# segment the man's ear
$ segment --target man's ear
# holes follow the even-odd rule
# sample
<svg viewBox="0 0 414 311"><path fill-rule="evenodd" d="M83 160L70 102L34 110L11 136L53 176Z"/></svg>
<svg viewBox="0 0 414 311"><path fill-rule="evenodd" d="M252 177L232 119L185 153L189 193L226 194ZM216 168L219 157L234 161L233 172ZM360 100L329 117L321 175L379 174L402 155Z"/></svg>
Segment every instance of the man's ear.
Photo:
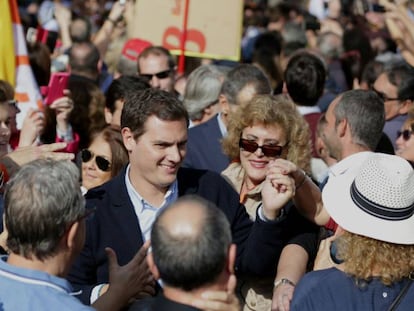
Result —
<svg viewBox="0 0 414 311"><path fill-rule="evenodd" d="M66 247L69 249L75 249L79 246L75 243L77 243L77 238L78 230L80 230L80 223L79 221L75 221L69 228L64 236L64 239L66 236Z"/></svg>
<svg viewBox="0 0 414 311"><path fill-rule="evenodd" d="M235 272L234 268L236 257L236 250L237 246L235 244L231 244L229 248L228 256L227 261L228 261L227 263L228 271L231 273L229 274L234 274Z"/></svg>
<svg viewBox="0 0 414 311"><path fill-rule="evenodd" d="M136 143L133 133L130 128L126 127L125 127L121 129L121 132L123 140L124 145L128 152L131 152Z"/></svg>
<svg viewBox="0 0 414 311"><path fill-rule="evenodd" d="M409 110L413 107L413 101L410 99L406 99L408 100L405 100L400 104L399 113L401 115L407 114Z"/></svg>
<svg viewBox="0 0 414 311"><path fill-rule="evenodd" d="M343 118L336 126L336 130L339 136L340 137L346 136L345 135L348 129L350 129L348 125L347 119Z"/></svg>
<svg viewBox="0 0 414 311"><path fill-rule="evenodd" d="M219 101L220 110L224 115L228 115L229 111L230 111L230 107L226 96L222 94L220 94L218 99Z"/></svg>
<svg viewBox="0 0 414 311"><path fill-rule="evenodd" d="M156 266L154 261L152 252L149 252L146 258L148 266L155 279L158 280L160 277L158 269Z"/></svg>
<svg viewBox="0 0 414 311"><path fill-rule="evenodd" d="M111 124L112 122L113 115L111 111L106 107L104 109L105 121L107 124Z"/></svg>

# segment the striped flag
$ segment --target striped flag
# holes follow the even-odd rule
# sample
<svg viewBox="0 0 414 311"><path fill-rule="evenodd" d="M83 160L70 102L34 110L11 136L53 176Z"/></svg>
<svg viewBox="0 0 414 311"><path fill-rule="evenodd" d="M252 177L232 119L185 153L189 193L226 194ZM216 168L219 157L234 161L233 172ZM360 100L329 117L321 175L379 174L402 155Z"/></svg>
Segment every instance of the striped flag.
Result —
<svg viewBox="0 0 414 311"><path fill-rule="evenodd" d="M7 81L14 86L16 91L15 98L19 103L19 107L22 112L17 115L18 126L20 127L27 110L31 108L43 110L43 104L39 89L30 66L25 38L19 15L18 8L16 0L0 0L0 32L2 39L0 42L0 78Z"/></svg>

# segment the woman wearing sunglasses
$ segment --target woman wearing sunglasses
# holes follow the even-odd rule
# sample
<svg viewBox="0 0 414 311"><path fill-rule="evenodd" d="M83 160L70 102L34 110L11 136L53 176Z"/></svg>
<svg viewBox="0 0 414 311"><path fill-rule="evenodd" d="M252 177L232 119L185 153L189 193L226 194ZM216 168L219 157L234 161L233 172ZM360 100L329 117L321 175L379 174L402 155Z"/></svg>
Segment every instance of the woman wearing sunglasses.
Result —
<svg viewBox="0 0 414 311"><path fill-rule="evenodd" d="M414 111L411 111L409 114L400 131L397 132L397 136L396 145L397 147L396 154L409 161L412 166L414 166L414 134L413 136L414 130Z"/></svg>
<svg viewBox="0 0 414 311"><path fill-rule="evenodd" d="M123 142L119 127L108 125L100 131L96 132L92 135L91 142L88 148L81 151L82 169L82 187L85 192L90 189L98 186L108 181L113 177L117 175L124 165L128 164L128 154L123 144Z"/></svg>
<svg viewBox="0 0 414 311"><path fill-rule="evenodd" d="M231 117L228 129L228 135L223 141L223 148L225 152L233 161L222 174L240 194L240 201L244 204L251 219L258 217L256 213L261 201L262 184L266 177L269 163L278 158L290 160L306 172L310 171L311 148L310 143L310 136L307 123L297 111L295 105L285 97L281 96L262 95L254 97L250 103L244 106ZM282 210L282 217L290 218L290 225L286 229L286 239L281 241L285 246L278 264L277 274L275 280L275 271L269 272L268 276L260 280L239 280L241 295L245 302L244 310L270 310L273 301L272 310L288 310L289 305L295 285L306 270L309 259L315 256L318 229L298 214L290 201Z"/></svg>

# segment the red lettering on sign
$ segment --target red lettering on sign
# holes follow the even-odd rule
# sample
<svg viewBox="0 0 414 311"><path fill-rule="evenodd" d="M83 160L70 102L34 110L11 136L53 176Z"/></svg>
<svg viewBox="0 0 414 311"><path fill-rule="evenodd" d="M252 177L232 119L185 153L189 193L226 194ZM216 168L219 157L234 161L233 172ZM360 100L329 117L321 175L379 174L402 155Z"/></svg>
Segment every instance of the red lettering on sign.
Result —
<svg viewBox="0 0 414 311"><path fill-rule="evenodd" d="M166 29L163 35L162 44L165 48L170 49L180 49L180 41L182 36L182 32L179 28L171 26ZM187 38L186 43L190 42L195 43L198 47L198 52L202 53L205 51L206 43L206 39L203 33L196 29L187 29Z"/></svg>

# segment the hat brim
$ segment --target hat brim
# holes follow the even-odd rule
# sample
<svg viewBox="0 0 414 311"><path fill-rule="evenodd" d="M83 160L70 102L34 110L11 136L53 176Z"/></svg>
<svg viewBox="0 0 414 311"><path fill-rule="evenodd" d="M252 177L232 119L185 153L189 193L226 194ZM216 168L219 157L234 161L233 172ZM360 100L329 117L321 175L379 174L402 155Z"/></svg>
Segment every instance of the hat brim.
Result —
<svg viewBox="0 0 414 311"><path fill-rule="evenodd" d="M351 185L356 176L347 176L347 174L331 178L333 180L329 180L322 192L322 198L324 206L329 214L335 222L345 230L352 233L383 241L398 244L414 244L414 215L404 220L385 220L369 214L358 207L353 201L351 197Z"/></svg>

